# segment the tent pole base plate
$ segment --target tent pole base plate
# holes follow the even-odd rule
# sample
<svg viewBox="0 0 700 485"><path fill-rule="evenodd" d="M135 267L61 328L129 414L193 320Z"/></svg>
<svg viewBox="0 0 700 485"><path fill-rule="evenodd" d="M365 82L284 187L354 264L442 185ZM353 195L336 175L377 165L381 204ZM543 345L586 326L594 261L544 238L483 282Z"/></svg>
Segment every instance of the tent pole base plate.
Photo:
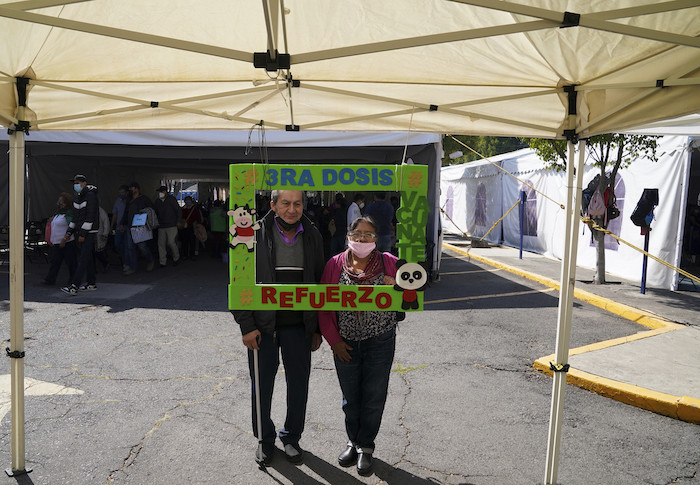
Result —
<svg viewBox="0 0 700 485"><path fill-rule="evenodd" d="M16 477L28 474L32 472L32 468L21 470L13 470L9 468L5 470L6 474L10 477Z"/></svg>

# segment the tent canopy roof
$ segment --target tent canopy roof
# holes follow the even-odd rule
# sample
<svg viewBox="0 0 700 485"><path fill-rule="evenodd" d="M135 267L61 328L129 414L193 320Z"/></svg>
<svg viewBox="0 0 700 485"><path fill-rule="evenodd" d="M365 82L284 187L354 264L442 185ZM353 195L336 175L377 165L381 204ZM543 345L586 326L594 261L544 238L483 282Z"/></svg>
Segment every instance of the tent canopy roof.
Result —
<svg viewBox="0 0 700 485"><path fill-rule="evenodd" d="M354 0L340 4L321 0L212 0L197 8L182 0L32 0L22 1L0 0L0 122L5 127L26 119L37 130L246 130L261 121L270 129L394 131L561 137L567 128L582 136L630 129L643 124L700 112L700 7L696 0L522 0L518 2L481 0ZM255 53L288 52L289 68L270 71L254 65ZM18 111L17 78L28 79L27 111ZM577 122L569 122L569 100L576 104Z"/></svg>

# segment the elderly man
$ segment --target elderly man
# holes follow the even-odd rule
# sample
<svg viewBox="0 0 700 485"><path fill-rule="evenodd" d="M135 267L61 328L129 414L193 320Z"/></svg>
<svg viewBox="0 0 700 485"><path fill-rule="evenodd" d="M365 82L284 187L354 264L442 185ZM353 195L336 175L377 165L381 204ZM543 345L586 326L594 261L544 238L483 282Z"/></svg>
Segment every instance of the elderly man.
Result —
<svg viewBox="0 0 700 485"><path fill-rule="evenodd" d="M176 240L178 233L177 223L182 219L182 210L176 199L173 195L169 194L166 186L162 185L157 190L158 197L154 203L154 209L159 221L158 232L158 240L159 262L161 268L165 267L167 262L167 248L170 248L173 261L173 266L177 266L180 261L180 256Z"/></svg>
<svg viewBox="0 0 700 485"><path fill-rule="evenodd" d="M256 437L261 437L262 446L255 456L259 463L269 464L274 453L276 436L275 426L270 417L273 389L281 352L287 383L287 410L285 423L279 434L287 460L296 464L302 463L302 452L299 443L304 426L311 362L311 353L320 347L321 339L318 327L318 317L316 311L255 311L233 310L233 315L241 328L243 344L248 348L248 359L251 378L254 384L254 350L258 350L262 424L262 430L257 430L255 394L254 387L252 402L253 429ZM319 231L303 213L304 195L299 191L280 190L272 192L271 209L261 220L261 227L256 233L256 280L261 283L318 283L324 270L323 241Z"/></svg>
<svg viewBox="0 0 700 485"><path fill-rule="evenodd" d="M99 203L97 193L97 187L93 185L88 185L85 175L78 174L72 179L74 191L76 195L73 201L73 219L70 223L62 242L67 242L75 235L78 242L78 264L71 284L60 289L71 296L77 295L78 291L88 291L97 290L94 259L95 247L95 239L99 226ZM84 274L87 282L80 287Z"/></svg>

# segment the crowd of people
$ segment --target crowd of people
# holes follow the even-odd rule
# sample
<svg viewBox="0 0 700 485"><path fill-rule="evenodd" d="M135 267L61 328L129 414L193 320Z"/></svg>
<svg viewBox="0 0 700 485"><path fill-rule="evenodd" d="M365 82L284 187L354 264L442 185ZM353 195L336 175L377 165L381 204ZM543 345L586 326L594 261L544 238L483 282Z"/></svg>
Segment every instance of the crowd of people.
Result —
<svg viewBox="0 0 700 485"><path fill-rule="evenodd" d="M42 283L49 286L56 285L62 265L67 266L68 280L61 290L70 295L77 295L79 291L97 291L97 267L107 273L112 261L120 265L124 276L135 274L142 262L147 272L153 271L158 263L161 268L166 267L169 259L175 267L183 260L196 260L200 252L207 250L207 239L212 236L208 249L211 258L222 258L226 253L225 234L228 222L225 201L215 201L202 207L192 196L185 197L183 207L164 185L157 188L153 200L142 192L139 182L120 185L110 216L100 204L97 186L88 183L86 176L78 173L72 180L74 193L61 192L57 199L55 213L47 220L45 237L50 249L49 269Z"/></svg>
<svg viewBox="0 0 700 485"><path fill-rule="evenodd" d="M254 459L263 464L270 464L275 452L275 441L279 436L287 460L296 464L303 462L303 451L299 444L304 429L311 368L311 353L319 348L324 338L332 350L341 393L347 442L338 457L338 463L345 467L356 465L359 475L372 474L375 440L381 425L395 349L396 325L402 315L394 311L266 311L232 310L236 323L240 326L243 344L248 350L250 376L252 381L252 423L254 434L260 441ZM74 195L64 191L58 195L56 212L47 225L51 257L45 284L54 285L62 263L68 265L69 281L61 290L71 295L97 289L95 261L101 261L106 272L108 266L103 255L110 233L125 276L135 273L143 260L146 271L153 271L157 258L160 267L165 267L170 259L174 267L186 259L195 260L211 233L210 254L215 258L227 252L227 204L221 201L213 202L207 210L188 195L181 206L165 185L157 187L154 202L142 192L138 182L120 186L110 219L100 206L97 187L88 183L85 175L79 174L72 179ZM323 207L300 191L282 190L257 200L260 228L257 232L256 279L258 283L318 283L348 285L392 285L396 283L395 229L398 200L387 203L384 193L373 193L373 202L365 207L365 194L357 193L350 204L340 192L331 207ZM284 426L277 432L270 415L274 385L281 355L287 386L287 410Z"/></svg>

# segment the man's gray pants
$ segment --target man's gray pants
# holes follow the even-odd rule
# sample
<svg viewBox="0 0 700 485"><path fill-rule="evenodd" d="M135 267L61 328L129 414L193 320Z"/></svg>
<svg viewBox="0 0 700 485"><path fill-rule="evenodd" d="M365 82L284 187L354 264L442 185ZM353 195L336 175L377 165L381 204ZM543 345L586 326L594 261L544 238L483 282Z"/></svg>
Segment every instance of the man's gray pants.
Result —
<svg viewBox="0 0 700 485"><path fill-rule="evenodd" d="M162 228L158 228L158 243L159 259L160 265L165 265L167 261L167 255L166 246L170 248L174 262L178 261L180 257L179 251L176 240L178 233L177 227Z"/></svg>

